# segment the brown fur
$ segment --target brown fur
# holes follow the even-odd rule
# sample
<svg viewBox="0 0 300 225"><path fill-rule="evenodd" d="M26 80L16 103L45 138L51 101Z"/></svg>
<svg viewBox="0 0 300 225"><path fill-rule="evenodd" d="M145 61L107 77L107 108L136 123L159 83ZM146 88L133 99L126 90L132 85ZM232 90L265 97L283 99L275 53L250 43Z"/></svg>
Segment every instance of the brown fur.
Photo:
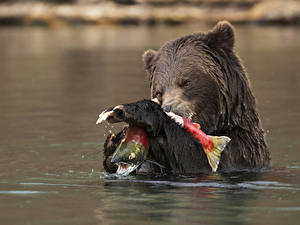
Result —
<svg viewBox="0 0 300 225"><path fill-rule="evenodd" d="M220 164L220 168L225 170L238 169L247 169L267 167L269 164L269 152L265 142L264 134L256 108L255 99L250 88L249 82L245 71L233 49L234 47L234 28L227 22L219 22L212 30L207 33L199 33L190 35L168 42L157 51L151 50L146 51L143 56L146 70L149 77L151 89L151 98L158 98L165 111L170 111L188 118L200 124L203 131L211 135L224 135L229 136L232 140L222 155Z"/></svg>

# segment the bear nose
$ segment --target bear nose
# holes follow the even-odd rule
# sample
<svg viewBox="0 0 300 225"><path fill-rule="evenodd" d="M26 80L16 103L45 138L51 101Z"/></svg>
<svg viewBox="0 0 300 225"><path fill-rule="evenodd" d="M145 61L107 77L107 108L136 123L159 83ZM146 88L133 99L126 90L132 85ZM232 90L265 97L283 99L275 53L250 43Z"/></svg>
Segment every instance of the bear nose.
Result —
<svg viewBox="0 0 300 225"><path fill-rule="evenodd" d="M164 105L162 105L162 109L166 112L171 112L172 108L172 105L168 104Z"/></svg>

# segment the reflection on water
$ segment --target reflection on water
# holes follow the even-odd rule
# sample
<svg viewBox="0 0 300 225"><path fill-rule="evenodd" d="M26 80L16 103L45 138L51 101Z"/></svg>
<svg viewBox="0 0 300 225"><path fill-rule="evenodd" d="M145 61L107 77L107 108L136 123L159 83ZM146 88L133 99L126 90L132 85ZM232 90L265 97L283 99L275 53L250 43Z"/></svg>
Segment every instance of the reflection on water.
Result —
<svg viewBox="0 0 300 225"><path fill-rule="evenodd" d="M83 27L56 29L26 28L0 28L0 153L0 218L1 224L157 224L257 224L261 223L280 224L295 224L300 218L300 185L299 142L300 120L300 82L299 69L300 45L298 41L300 33L298 28L237 26L237 50L247 68L258 103L271 152L273 169L258 173L244 173L170 177L159 176L155 177L136 176L120 179L101 172L101 150L105 136L110 130L115 131L120 127L96 127L95 122L100 112L107 107L148 97L150 92L141 61L141 54L148 48L157 48L166 41L188 33L207 29L207 27L185 26L183 27L117 27Z"/></svg>

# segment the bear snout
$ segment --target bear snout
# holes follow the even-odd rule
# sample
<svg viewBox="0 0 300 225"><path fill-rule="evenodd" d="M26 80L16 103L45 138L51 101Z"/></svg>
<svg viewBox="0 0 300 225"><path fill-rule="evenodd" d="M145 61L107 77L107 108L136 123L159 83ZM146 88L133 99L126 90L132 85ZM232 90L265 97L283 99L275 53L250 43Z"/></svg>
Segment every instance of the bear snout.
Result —
<svg viewBox="0 0 300 225"><path fill-rule="evenodd" d="M165 93L163 97L162 105L162 109L166 112L172 112L176 114L191 120L194 113L192 108L191 103L185 100L182 95L182 91L178 90L179 89L175 89Z"/></svg>
<svg viewBox="0 0 300 225"><path fill-rule="evenodd" d="M167 105L162 105L162 108L164 112L171 112L172 110L172 105L170 104L165 104Z"/></svg>

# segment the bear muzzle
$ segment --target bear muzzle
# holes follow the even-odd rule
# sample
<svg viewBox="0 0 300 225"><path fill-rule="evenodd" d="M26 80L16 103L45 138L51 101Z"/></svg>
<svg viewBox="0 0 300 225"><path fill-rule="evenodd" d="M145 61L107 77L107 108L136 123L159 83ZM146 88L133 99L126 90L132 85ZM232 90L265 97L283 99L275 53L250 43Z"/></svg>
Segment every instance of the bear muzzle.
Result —
<svg viewBox="0 0 300 225"><path fill-rule="evenodd" d="M167 93L163 96L162 109L166 112L172 112L176 114L186 118L190 120L192 120L192 118L194 114L194 112L190 103L190 102L184 100L180 92L181 91L177 92L175 90L168 93Z"/></svg>

